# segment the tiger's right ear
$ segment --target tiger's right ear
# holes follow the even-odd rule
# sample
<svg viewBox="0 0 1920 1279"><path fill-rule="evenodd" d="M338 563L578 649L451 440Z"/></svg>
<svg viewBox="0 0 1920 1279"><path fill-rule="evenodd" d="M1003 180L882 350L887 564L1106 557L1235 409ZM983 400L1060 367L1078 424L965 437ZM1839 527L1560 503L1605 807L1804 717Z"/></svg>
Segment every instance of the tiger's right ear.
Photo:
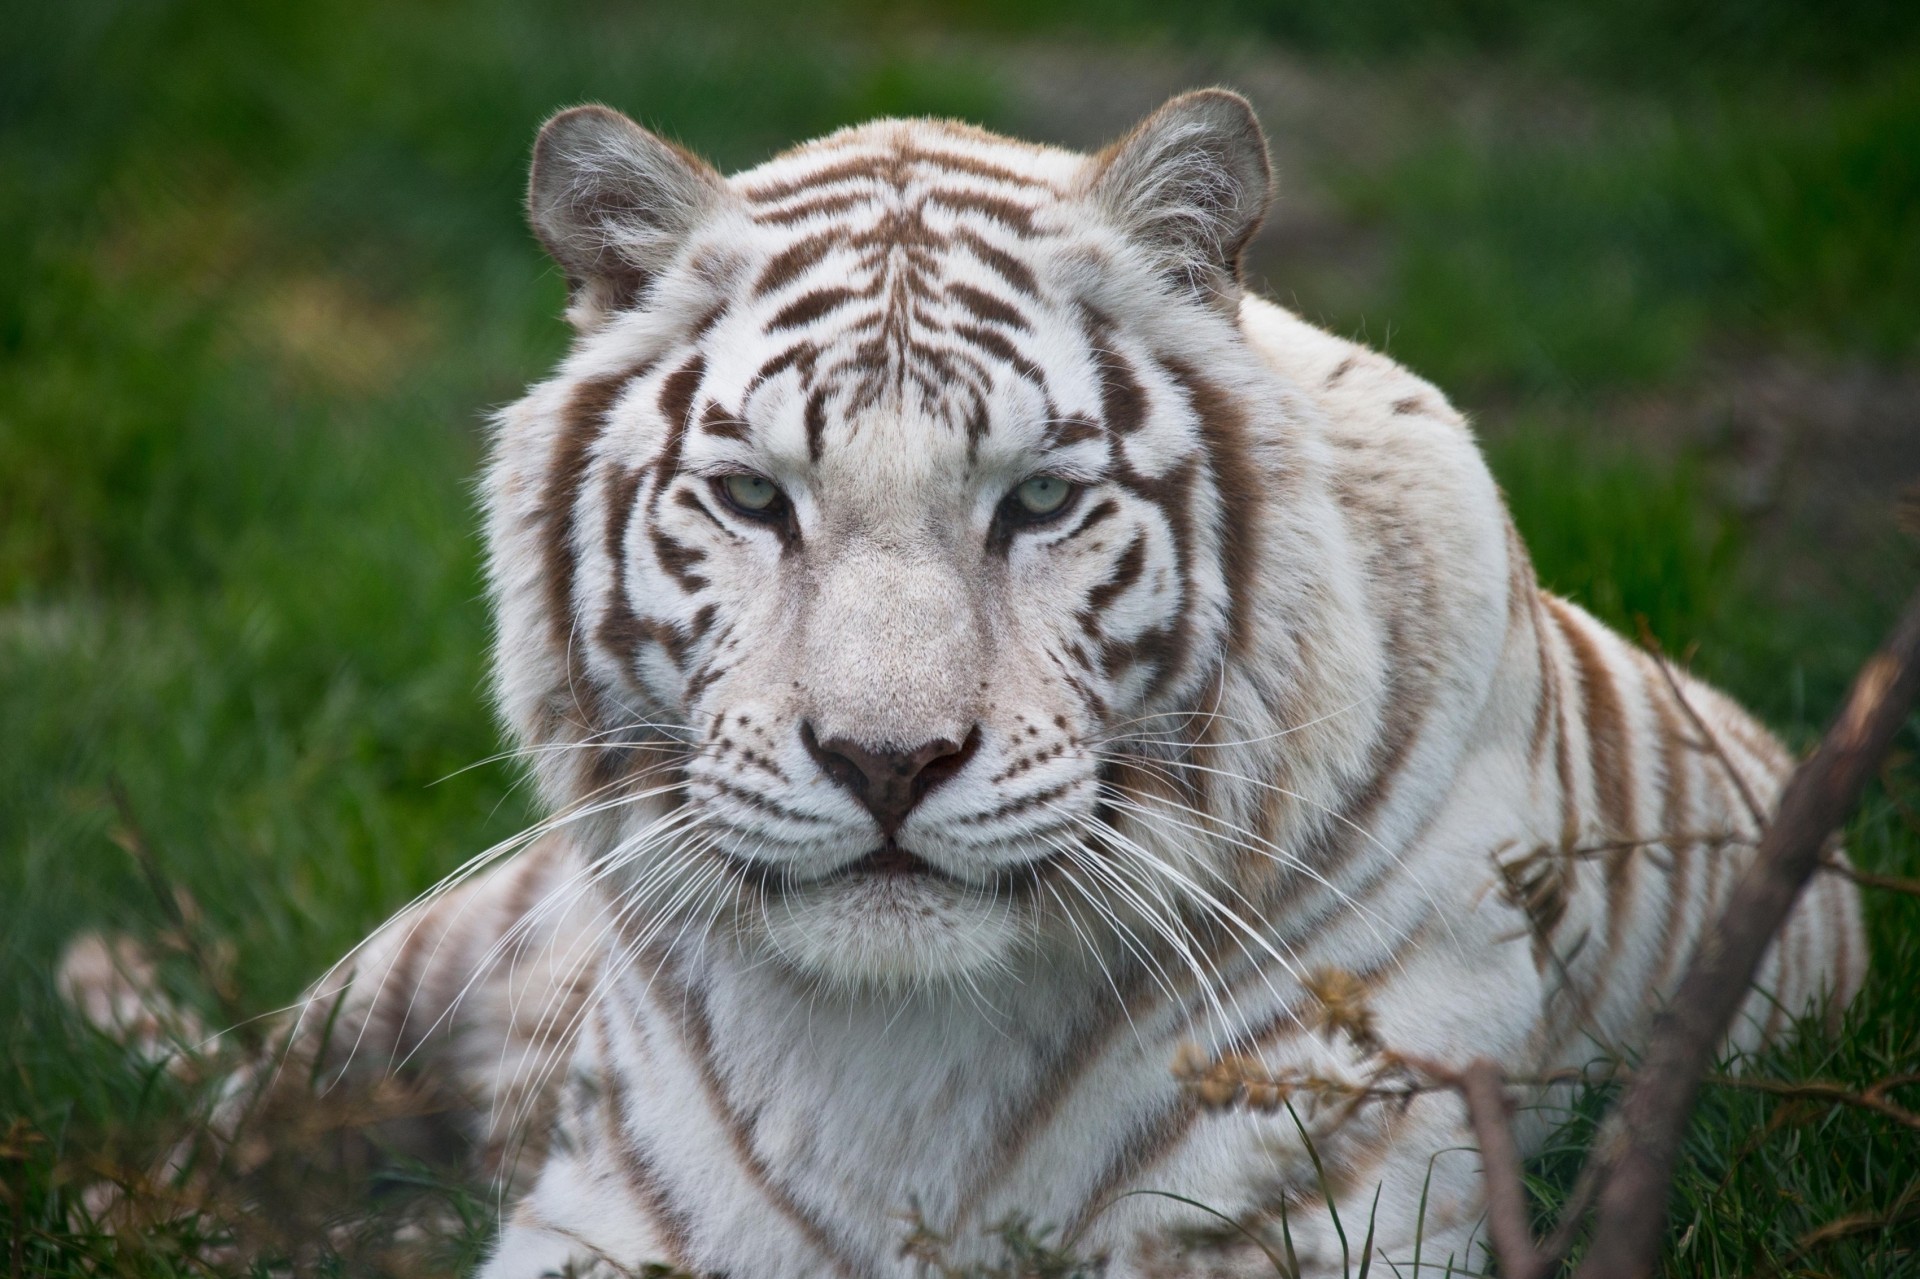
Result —
<svg viewBox="0 0 1920 1279"><path fill-rule="evenodd" d="M1238 306L1242 281L1241 257L1265 215L1271 198L1271 172L1265 137L1252 106L1241 95L1220 89L1204 89L1173 97L1125 137L1091 159L1091 194L1123 230L1148 250L1170 282L1232 314Z"/></svg>
<svg viewBox="0 0 1920 1279"><path fill-rule="evenodd" d="M632 305L676 255L699 221L727 195L722 176L709 165L610 108L591 104L562 111L547 121L535 142L528 192L528 221L548 253L567 275L571 294L570 317L578 327L593 328L612 312Z"/></svg>

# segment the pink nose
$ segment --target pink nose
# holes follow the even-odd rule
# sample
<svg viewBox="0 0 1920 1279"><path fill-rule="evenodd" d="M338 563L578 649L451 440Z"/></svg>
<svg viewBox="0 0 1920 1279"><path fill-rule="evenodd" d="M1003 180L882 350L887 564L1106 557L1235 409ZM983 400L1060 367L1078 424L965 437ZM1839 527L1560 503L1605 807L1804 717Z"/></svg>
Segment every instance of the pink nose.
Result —
<svg viewBox="0 0 1920 1279"><path fill-rule="evenodd" d="M938 738L910 750L873 749L845 737L819 741L809 723L801 723L801 739L824 773L858 799L879 822L884 836L891 838L911 811L930 790L960 772L978 747L980 732L976 725L961 744Z"/></svg>

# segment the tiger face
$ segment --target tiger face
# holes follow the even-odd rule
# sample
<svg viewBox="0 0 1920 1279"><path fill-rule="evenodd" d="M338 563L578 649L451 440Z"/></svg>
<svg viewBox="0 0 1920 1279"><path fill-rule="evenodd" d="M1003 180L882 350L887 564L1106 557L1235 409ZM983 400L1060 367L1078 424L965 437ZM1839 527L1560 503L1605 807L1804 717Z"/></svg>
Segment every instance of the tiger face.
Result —
<svg viewBox="0 0 1920 1279"><path fill-rule="evenodd" d="M1109 926L1179 886L1121 874L1089 850L1134 839L1130 810L1166 779L1244 629L1253 450L1220 390L1219 352L1237 349L1238 256L1267 205L1265 141L1244 101L1215 91L1175 100L1108 152L1089 159L935 122L882 122L834 135L730 180L605 108L577 108L550 121L537 144L530 197L532 225L570 280L579 342L560 374L502 416L488 490L501 700L551 799L582 828L628 945L642 949L694 926L723 932L803 973L853 985L964 977L1003 964L1019 946L1087 939L1071 900L1103 899Z"/></svg>

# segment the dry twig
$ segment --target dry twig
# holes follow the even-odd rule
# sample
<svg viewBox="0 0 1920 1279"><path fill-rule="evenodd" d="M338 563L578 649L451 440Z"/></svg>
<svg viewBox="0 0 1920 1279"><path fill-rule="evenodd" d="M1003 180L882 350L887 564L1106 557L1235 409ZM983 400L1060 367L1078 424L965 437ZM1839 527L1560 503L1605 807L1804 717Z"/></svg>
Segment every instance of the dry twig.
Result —
<svg viewBox="0 0 1920 1279"><path fill-rule="evenodd" d="M1702 740L1699 748L1710 752L1715 756L1738 793L1756 828L1764 829L1767 824L1765 810L1713 731L1688 698L1649 623L1643 614L1636 617L1641 642L1653 659L1672 695Z"/></svg>

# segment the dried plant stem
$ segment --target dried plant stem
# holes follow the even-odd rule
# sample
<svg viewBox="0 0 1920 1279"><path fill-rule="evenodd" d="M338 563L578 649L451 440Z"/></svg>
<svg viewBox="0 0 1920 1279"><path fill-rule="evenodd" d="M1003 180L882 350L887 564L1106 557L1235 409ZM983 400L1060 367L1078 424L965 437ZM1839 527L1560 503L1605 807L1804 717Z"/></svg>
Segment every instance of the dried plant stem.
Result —
<svg viewBox="0 0 1920 1279"><path fill-rule="evenodd" d="M136 862L168 923L172 941L185 956L218 1005L225 1025L244 1035L252 1035L251 1020L245 1016L227 966L217 961L203 946L199 919L189 917L190 898L184 900L162 868L152 842L136 815L126 789L117 776L109 776L106 786L118 820L110 838Z"/></svg>
<svg viewBox="0 0 1920 1279"><path fill-rule="evenodd" d="M1880 874L1859 869L1834 856L1829 855L1822 858L1819 869L1823 871L1838 874L1862 887L1911 895L1920 896L1920 880Z"/></svg>
<svg viewBox="0 0 1920 1279"><path fill-rule="evenodd" d="M1645 617L1636 618L1642 643L1652 657L1672 695L1701 739L1704 748L1715 755L1737 792L1756 827L1764 829L1767 824L1765 809L1759 802L1743 775L1735 765L1717 736L1692 704Z"/></svg>
<svg viewBox="0 0 1920 1279"><path fill-rule="evenodd" d="M1857 1091L1838 1084L1821 1081L1796 1082L1722 1075L1708 1075L1703 1081L1714 1086L1765 1093L1786 1098L1822 1101L1871 1111L1920 1132L1920 1114L1886 1099L1885 1093L1888 1089L1917 1081L1915 1076L1903 1076L1877 1083L1864 1090Z"/></svg>

